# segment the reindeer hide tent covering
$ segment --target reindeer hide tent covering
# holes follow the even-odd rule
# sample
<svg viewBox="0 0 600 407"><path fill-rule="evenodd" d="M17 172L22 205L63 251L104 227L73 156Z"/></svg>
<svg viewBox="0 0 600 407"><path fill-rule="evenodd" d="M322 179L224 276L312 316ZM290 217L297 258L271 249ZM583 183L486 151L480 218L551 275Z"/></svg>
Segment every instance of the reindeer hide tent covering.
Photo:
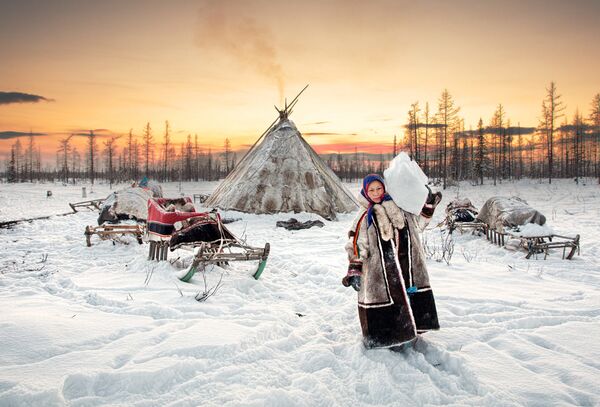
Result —
<svg viewBox="0 0 600 407"><path fill-rule="evenodd" d="M205 203L206 207L215 207L259 214L269 214L283 212L308 212L315 213L326 219L332 220L336 218L336 213L347 213L355 210L357 205L354 199L335 174L322 160L303 138L292 121L285 117L281 117L277 124L266 134L263 140L252 148L229 175L217 188Z"/></svg>

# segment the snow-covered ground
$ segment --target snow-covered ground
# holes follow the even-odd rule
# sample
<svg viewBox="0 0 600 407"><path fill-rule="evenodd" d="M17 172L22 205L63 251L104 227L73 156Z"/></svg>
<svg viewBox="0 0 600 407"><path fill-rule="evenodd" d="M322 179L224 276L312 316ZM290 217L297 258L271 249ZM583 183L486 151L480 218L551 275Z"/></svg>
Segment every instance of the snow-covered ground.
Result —
<svg viewBox="0 0 600 407"><path fill-rule="evenodd" d="M434 253L442 238L435 225L442 220L445 204L456 196L469 197L478 208L492 195L517 195L544 214L556 234L582 235L581 255L568 262L557 249L546 259L526 260L523 253L494 246L481 237L457 234L451 264L436 261L439 249L428 262L442 330L425 334L416 347L403 353L363 349L356 309L356 293L339 283L347 268L343 245L352 214L318 228L291 232L274 225L293 216L302 221L319 217L307 214L271 216L225 213L226 217L242 219L227 226L256 247L271 242L271 254L265 271L258 282L251 277L257 262L235 264L207 271L207 286L214 286L222 275L223 288L204 302L195 301L195 295L206 288L200 273L188 284L175 279L176 264L147 261L147 245L111 243L94 238L92 248L85 247L84 226L95 224L97 213L85 212L22 224L0 232L0 406L107 405L146 406L307 406L440 405L511 406L600 405L600 242L600 187L591 180L585 187L559 180L550 185L533 181L473 187L466 184L448 190L426 234L427 245ZM19 185L0 184L0 221L69 212L68 202L81 201L81 187L57 184ZM168 196L211 192L217 183L163 185ZM107 185L96 185L92 194L87 184L88 199L104 198L110 192ZM172 260L186 253L169 254ZM46 190L52 190L53 198L46 198ZM355 193L359 185L348 184Z"/></svg>

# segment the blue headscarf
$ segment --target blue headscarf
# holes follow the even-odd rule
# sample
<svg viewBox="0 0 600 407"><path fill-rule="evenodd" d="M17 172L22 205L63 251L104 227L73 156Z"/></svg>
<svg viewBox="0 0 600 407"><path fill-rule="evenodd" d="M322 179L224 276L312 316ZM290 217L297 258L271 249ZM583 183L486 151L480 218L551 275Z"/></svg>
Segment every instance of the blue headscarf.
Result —
<svg viewBox="0 0 600 407"><path fill-rule="evenodd" d="M369 206L367 210L367 216L368 226L372 225L373 219L373 204L377 204L369 198L367 192L370 184L375 181L379 181L383 186L385 191L385 183L383 177L377 174L368 174L363 180L363 184L362 188L360 192L362 196L366 198L369 203ZM385 192L381 201L382 202L392 200L391 196Z"/></svg>

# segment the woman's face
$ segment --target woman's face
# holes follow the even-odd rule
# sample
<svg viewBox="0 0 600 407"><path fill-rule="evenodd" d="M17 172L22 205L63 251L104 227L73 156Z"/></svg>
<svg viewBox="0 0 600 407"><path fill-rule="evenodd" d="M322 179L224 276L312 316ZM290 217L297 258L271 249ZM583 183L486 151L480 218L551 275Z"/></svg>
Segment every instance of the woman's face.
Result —
<svg viewBox="0 0 600 407"><path fill-rule="evenodd" d="M380 203L383 197L384 193L384 187L382 183L378 181L374 181L369 184L367 191L367 194L370 199L374 202L376 203Z"/></svg>

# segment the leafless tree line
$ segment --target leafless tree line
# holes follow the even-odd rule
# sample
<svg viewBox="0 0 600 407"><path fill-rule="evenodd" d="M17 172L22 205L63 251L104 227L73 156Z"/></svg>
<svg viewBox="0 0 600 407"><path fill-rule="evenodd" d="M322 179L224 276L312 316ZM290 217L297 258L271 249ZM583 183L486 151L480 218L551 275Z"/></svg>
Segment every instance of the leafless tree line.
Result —
<svg viewBox="0 0 600 407"><path fill-rule="evenodd" d="M578 108L570 121L564 114L565 107L555 83L550 82L542 102L540 119L537 127L523 127L519 124L513 125L503 105L499 104L486 125L481 117L476 128L465 129L464 119L459 116L460 109L448 91L444 90L439 98L437 111L432 115L428 102L422 111L418 102L412 103L404 130L404 148L417 161L427 174L445 188L451 183L467 179L476 184L483 184L486 177L495 185L501 181L520 179L524 177L546 179L551 183L553 178L572 178L578 183L582 177L596 177L600 184L600 93L593 96L588 116L584 117ZM359 177L372 169L366 167L364 171L359 171Z"/></svg>
<svg viewBox="0 0 600 407"><path fill-rule="evenodd" d="M161 140L155 142L154 132L148 122L138 137L131 129L127 135L111 135L99 137L92 129L85 137L87 141L81 152L73 142L74 134L61 138L56 153L56 168L42 170L39 150L32 150L33 147L24 150L19 139L12 145L10 158L6 166L6 177L8 182L18 182L38 180L61 180L66 183L80 179L89 179L92 184L99 178L114 183L135 180L145 176L163 181L184 181L215 180L225 176L235 167L237 155L231 149L231 144L228 139L224 139L224 147L222 153L213 153L211 148L202 149L198 136L188 135L185 142L177 144L172 142L169 122L165 122L165 129ZM33 136L30 136L30 147L34 145ZM31 151L35 151L34 159L30 159Z"/></svg>
<svg viewBox="0 0 600 407"><path fill-rule="evenodd" d="M460 116L460 109L447 89L442 92L437 102L437 110L433 111L427 102L422 109L419 101L411 104L406 124L402 129L404 136L399 142L394 134L392 150L386 153L370 154L359 152L356 147L354 153L324 155L325 160L341 179L352 180L374 172L382 173L389 161L401 149L407 151L420 165L428 176L444 188L457 181L468 180L475 184L483 184L487 178L495 185L499 182L527 177L540 179L571 178L578 182L583 177L596 177L600 184L600 93L594 95L587 117L577 109L569 120L564 113L565 107L555 83L551 82L545 90L539 122L535 128L512 124L504 105L499 104L487 122L480 118L475 129L466 129L464 121ZM112 183L133 180L146 176L163 181L185 181L214 180L224 177L235 167L237 158L228 139L224 140L222 151L214 154L210 148L202 149L198 135L188 135L183 143L173 143L169 121L165 122L164 131L159 136L148 122L137 135L132 128L126 135L97 136L92 129L85 137L87 142L80 152L73 141L75 134L59 139L55 168L42 169L40 148L35 144L34 134L30 134L25 147L18 138L13 145L6 166L5 176L8 182L61 179L65 182L88 178L93 184L98 177Z"/></svg>

